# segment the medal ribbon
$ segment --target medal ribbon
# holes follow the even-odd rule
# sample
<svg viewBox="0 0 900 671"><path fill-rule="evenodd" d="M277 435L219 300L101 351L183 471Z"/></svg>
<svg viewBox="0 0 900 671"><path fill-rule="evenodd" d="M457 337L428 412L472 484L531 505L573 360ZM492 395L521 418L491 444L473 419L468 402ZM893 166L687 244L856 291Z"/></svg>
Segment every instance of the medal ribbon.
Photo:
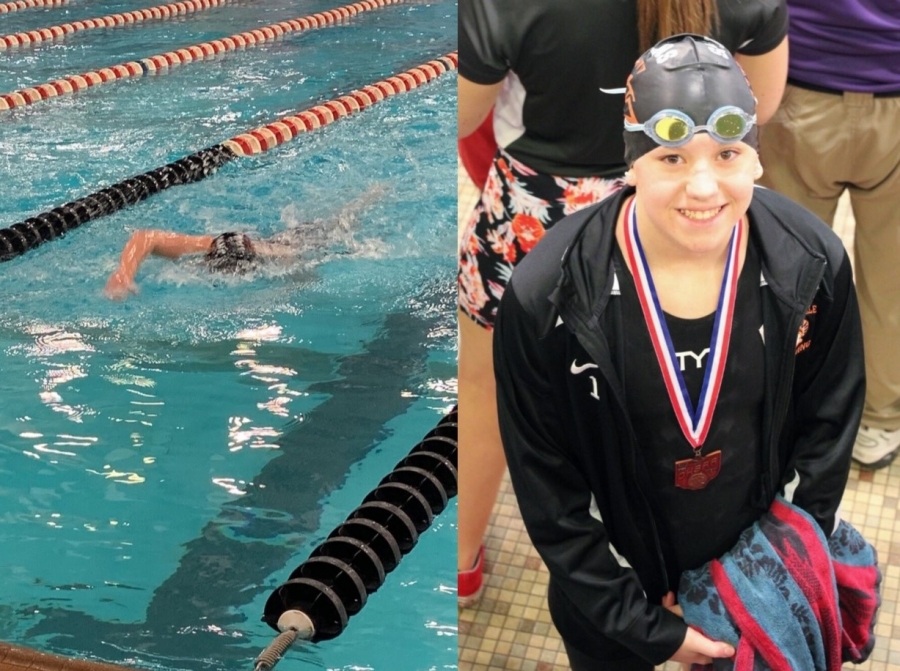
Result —
<svg viewBox="0 0 900 671"><path fill-rule="evenodd" d="M727 259L715 316L706 369L697 408L693 408L681 371L677 365L674 348L638 234L635 203L633 198L627 207L625 215L624 238L641 306L674 412L685 437L698 455L710 428L723 377L730 339L738 281L738 258L743 228L739 221L732 231Z"/></svg>

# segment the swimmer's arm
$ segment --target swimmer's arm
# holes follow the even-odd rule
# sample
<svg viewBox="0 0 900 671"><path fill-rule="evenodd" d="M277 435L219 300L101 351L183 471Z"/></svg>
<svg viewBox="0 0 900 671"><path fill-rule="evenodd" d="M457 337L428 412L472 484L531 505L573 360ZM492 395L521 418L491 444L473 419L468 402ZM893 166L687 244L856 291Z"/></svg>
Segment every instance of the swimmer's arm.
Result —
<svg viewBox="0 0 900 671"><path fill-rule="evenodd" d="M272 258L281 258L294 257L298 256L298 249L291 245L258 241L254 243L254 249L261 257Z"/></svg>
<svg viewBox="0 0 900 671"><path fill-rule="evenodd" d="M137 288L133 280L143 262L148 255L162 256L168 258L177 258L185 254L205 253L212 244L213 237L208 235L189 235L151 229L142 229L134 232L124 247L118 267L110 276L105 288L106 295L113 299L123 299L130 293L137 293Z"/></svg>

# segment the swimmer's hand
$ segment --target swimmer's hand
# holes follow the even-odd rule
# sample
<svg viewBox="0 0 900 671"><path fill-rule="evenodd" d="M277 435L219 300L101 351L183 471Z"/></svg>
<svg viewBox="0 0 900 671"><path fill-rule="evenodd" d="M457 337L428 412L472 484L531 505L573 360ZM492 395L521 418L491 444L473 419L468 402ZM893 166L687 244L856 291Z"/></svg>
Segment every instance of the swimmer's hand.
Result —
<svg viewBox="0 0 900 671"><path fill-rule="evenodd" d="M679 662L686 665L695 664L707 665L712 663L713 658L729 658L734 656L735 651L732 646L724 642L713 641L695 629L688 626L685 638L681 646L669 660ZM675 602L675 596L673 592L668 592L661 603L665 608L682 618L684 612Z"/></svg>
<svg viewBox="0 0 900 671"><path fill-rule="evenodd" d="M112 300L124 300L131 294L138 294L138 288L131 275L120 268L111 274L104 289L105 295Z"/></svg>

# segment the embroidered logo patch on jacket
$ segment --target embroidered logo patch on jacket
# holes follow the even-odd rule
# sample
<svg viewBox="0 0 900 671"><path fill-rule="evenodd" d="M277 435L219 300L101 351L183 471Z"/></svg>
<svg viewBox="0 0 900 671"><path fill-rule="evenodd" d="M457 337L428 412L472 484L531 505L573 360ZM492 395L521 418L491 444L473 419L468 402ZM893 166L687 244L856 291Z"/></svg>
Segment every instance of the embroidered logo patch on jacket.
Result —
<svg viewBox="0 0 900 671"><path fill-rule="evenodd" d="M800 354L811 346L812 340L808 336L817 314L817 304L812 304L806 313L806 315L799 328L795 350L795 355Z"/></svg>

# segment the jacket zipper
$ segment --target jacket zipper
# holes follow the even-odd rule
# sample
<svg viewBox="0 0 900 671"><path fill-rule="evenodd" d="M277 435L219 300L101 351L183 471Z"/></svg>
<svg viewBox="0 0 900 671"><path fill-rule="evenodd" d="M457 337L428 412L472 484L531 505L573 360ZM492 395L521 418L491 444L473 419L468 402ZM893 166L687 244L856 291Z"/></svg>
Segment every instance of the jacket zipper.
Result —
<svg viewBox="0 0 900 671"><path fill-rule="evenodd" d="M781 383L776 391L776 397L777 401L772 423L770 440L769 461L766 474L769 488L767 499L772 500L780 485L772 480L774 465L778 463L777 453L784 421L790 401L790 388L792 384L796 360L796 340L793 334L798 333L806 310L815 297L824 273L824 267L818 271L811 295L794 314L790 322L786 336L787 346L785 352L785 362L782 368L786 374L781 377Z"/></svg>
<svg viewBox="0 0 900 671"><path fill-rule="evenodd" d="M580 319L571 315L567 315L571 322L564 318L564 323L572 323L575 327L575 334L594 361L600 365L599 369L618 406L619 410L627 425L630 444L630 460L631 472L636 491L640 494L643 504L646 518L651 526L653 537L653 543L660 569L665 592L670 591L668 576L665 560L662 553L657 526L647 496L641 487L636 472L636 455L639 448L636 436L618 387L610 379L603 364L611 364L611 360L607 356L602 363L596 353L602 348L594 347L595 343L591 332ZM579 334L589 334L584 338L579 338ZM586 343L592 346L586 347Z"/></svg>

